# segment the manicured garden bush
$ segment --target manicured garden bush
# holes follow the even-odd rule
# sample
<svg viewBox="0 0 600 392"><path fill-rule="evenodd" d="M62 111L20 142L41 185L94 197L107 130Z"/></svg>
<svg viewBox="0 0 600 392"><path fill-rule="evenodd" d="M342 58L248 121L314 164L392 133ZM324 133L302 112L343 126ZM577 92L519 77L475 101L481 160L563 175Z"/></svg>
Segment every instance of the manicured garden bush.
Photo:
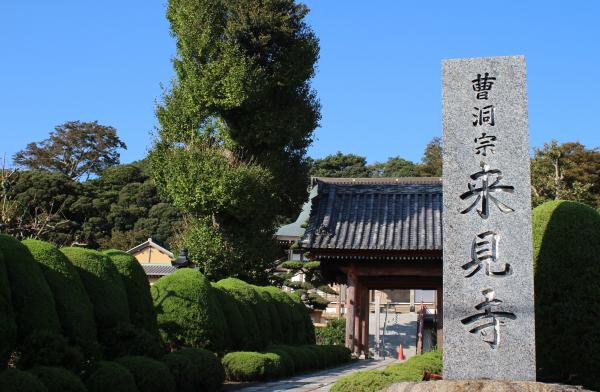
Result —
<svg viewBox="0 0 600 392"><path fill-rule="evenodd" d="M37 366L42 366L63 367L74 371L80 369L84 361L84 356L78 347L71 345L66 338L61 335L55 333L43 331L38 331L28 336L20 348L20 354L18 357L16 365L21 369L28 369Z"/></svg>
<svg viewBox="0 0 600 392"><path fill-rule="evenodd" d="M275 300L272 296L269 291L265 290L265 287L253 286L259 295L262 299L266 307L269 314L269 318L271 323L270 327L271 335L271 342L280 344L285 342L282 330L281 320L280 320Z"/></svg>
<svg viewBox="0 0 600 392"><path fill-rule="evenodd" d="M48 390L44 384L34 375L28 372L15 369L8 369L0 372L0 392L48 392Z"/></svg>
<svg viewBox="0 0 600 392"><path fill-rule="evenodd" d="M0 250L0 369L4 368L5 364L16 344L17 331L14 312L12 306L10 287L3 255Z"/></svg>
<svg viewBox="0 0 600 392"><path fill-rule="evenodd" d="M272 346L269 351L273 352L282 351L288 354L292 359L294 363L295 372L297 373L305 371L312 369L314 365L313 361L314 359L311 352L309 352L301 346L277 345L279 346Z"/></svg>
<svg viewBox="0 0 600 392"><path fill-rule="evenodd" d="M297 340L296 344L315 344L315 333L313 324L308 310L297 293L289 293L288 295L294 304L293 320L297 333Z"/></svg>
<svg viewBox="0 0 600 392"><path fill-rule="evenodd" d="M542 204L533 210L534 279L535 289L536 342L538 378L578 384L594 389L600 389L600 379L596 376L600 367L600 330L597 317L600 313L600 223L600 216L597 211L583 204L567 201L553 201Z"/></svg>
<svg viewBox="0 0 600 392"><path fill-rule="evenodd" d="M225 378L224 368L218 358L210 351L202 349L189 348L185 348L175 352L169 353L163 357L163 361L169 369L176 383L176 390L179 392L194 392L198 391L213 392L219 391Z"/></svg>
<svg viewBox="0 0 600 392"><path fill-rule="evenodd" d="M224 334L225 320L215 294L209 282L201 273L194 269L184 268L178 270L173 273L158 280L151 288L159 329L163 340L172 347L190 346L197 348L205 348L215 351L222 351L224 344Z"/></svg>
<svg viewBox="0 0 600 392"><path fill-rule="evenodd" d="M315 333L316 343L320 345L338 345L343 346L345 343L345 336L346 320L341 317L336 319L328 321L326 327L321 327L315 328Z"/></svg>
<svg viewBox="0 0 600 392"><path fill-rule="evenodd" d="M296 344L298 343L295 338L296 335L292 321L292 311L294 308L291 302L288 302L289 298L287 294L277 287L271 286L262 287L262 289L270 294L276 307L281 326L283 343Z"/></svg>
<svg viewBox="0 0 600 392"><path fill-rule="evenodd" d="M48 392L87 392L87 389L80 379L73 373L63 368L55 367L36 367L30 370L30 373L34 374L45 386L48 390Z"/></svg>
<svg viewBox="0 0 600 392"><path fill-rule="evenodd" d="M225 355L222 360L223 367L224 367L227 380L234 381L255 381L273 379L286 375L280 358L277 354L271 353L245 352L234 352Z"/></svg>
<svg viewBox="0 0 600 392"><path fill-rule="evenodd" d="M28 336L36 331L44 330L58 333L61 329L52 293L40 269L27 248L17 240L7 235L0 234L0 250L3 254L11 292L11 299L16 321L18 341L22 342Z"/></svg>
<svg viewBox="0 0 600 392"><path fill-rule="evenodd" d="M222 281L217 282L216 286L223 290L233 298L236 302L243 321L243 330L245 334L245 340L242 348L248 350L255 350L262 349L264 339L258 337L262 334L253 308L242 291L237 289L236 286L229 281L222 280Z"/></svg>
<svg viewBox="0 0 600 392"><path fill-rule="evenodd" d="M89 392L138 392L134 377L128 369L121 365L115 362L100 361L95 363L86 380L86 386Z"/></svg>
<svg viewBox="0 0 600 392"><path fill-rule="evenodd" d="M272 339L271 324L268 308L263 298L258 293L255 287L241 280L233 278L227 278L218 282L219 286L224 288L234 295L237 300L245 304L255 316L259 330L259 334L255 336L257 337L258 347L263 348L269 345Z"/></svg>
<svg viewBox="0 0 600 392"><path fill-rule="evenodd" d="M239 309L237 301L233 298L231 294L214 283L211 283L216 298L221 308L227 325L224 346L227 350L241 350L250 348L249 337L246 332L245 327L245 322Z"/></svg>
<svg viewBox="0 0 600 392"><path fill-rule="evenodd" d="M274 346L269 346L265 352L270 353L277 354L280 358L284 375L289 376L295 375L297 371L294 359L290 354L290 353L279 346L273 345Z"/></svg>
<svg viewBox="0 0 600 392"><path fill-rule="evenodd" d="M338 380L330 390L332 392L344 392L348 391L359 392L377 392L394 383L406 381L421 381L426 371L440 374L442 371L442 356L440 351L433 351L416 356L410 358L404 362L390 365L383 371L363 371L355 372Z"/></svg>
<svg viewBox="0 0 600 392"><path fill-rule="evenodd" d="M167 367L164 363L146 357L138 356L128 356L117 359L116 362L125 367L132 374L139 392L175 392L175 382Z"/></svg>
<svg viewBox="0 0 600 392"><path fill-rule="evenodd" d="M38 264L52 292L63 335L69 338L74 342L89 350L93 350L97 340L97 333L93 306L77 271L73 264L54 246L46 242L35 240L26 240L21 242L28 248L34 259Z"/></svg>
<svg viewBox="0 0 600 392"><path fill-rule="evenodd" d="M131 323L138 329L144 329L150 334L159 339L158 327L156 320L156 316L150 291L150 287L147 276L139 262L131 255L125 252L111 249L102 253L110 257L118 271L124 284L127 295Z"/></svg>
<svg viewBox="0 0 600 392"><path fill-rule="evenodd" d="M101 336L100 341L104 349L104 354L106 359L112 359L129 355L139 355L146 356L158 359L164 355L164 348L158 338L154 335L150 334L147 330L137 328L129 323L121 323L112 328L104 330Z"/></svg>
<svg viewBox="0 0 600 392"><path fill-rule="evenodd" d="M62 253L74 264L80 276L89 297L93 305L95 320L99 330L104 330L114 327L120 323L129 322L129 310L125 288L120 276L116 268L108 257L100 252L89 249L71 247L71 248L61 248ZM99 336L103 332L99 331Z"/></svg>

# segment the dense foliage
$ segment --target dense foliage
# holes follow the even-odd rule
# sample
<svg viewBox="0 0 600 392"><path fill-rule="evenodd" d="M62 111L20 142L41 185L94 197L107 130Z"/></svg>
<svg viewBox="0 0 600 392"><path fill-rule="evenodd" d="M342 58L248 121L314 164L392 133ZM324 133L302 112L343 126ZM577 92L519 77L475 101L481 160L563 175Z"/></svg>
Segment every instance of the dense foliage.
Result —
<svg viewBox="0 0 600 392"><path fill-rule="evenodd" d="M116 362L102 361L97 361L94 365L86 379L86 386L89 392L138 392L134 377L128 369Z"/></svg>
<svg viewBox="0 0 600 392"><path fill-rule="evenodd" d="M76 371L80 370L83 364L85 359L83 354L79 348L70 344L66 338L59 334L41 330L29 335L19 347L19 355L16 360L16 366L22 369L27 369L38 366L45 366L60 367Z"/></svg>
<svg viewBox="0 0 600 392"><path fill-rule="evenodd" d="M326 327L319 327L315 329L316 343L320 345L339 345L343 346L345 343L345 334L346 322L345 318L339 318L328 321Z"/></svg>
<svg viewBox="0 0 600 392"><path fill-rule="evenodd" d="M406 381L421 381L425 372L441 374L442 370L442 356L440 351L433 351L416 356L410 358L404 362L390 365L383 371L374 370L368 371L359 371L343 377L336 382L331 389L331 392L343 392L347 391L360 392L378 392L384 389L391 384Z"/></svg>
<svg viewBox="0 0 600 392"><path fill-rule="evenodd" d="M140 356L130 356L117 359L116 362L126 368L133 376L138 390L146 392L175 392L175 382L169 370L165 364L159 361Z"/></svg>
<svg viewBox="0 0 600 392"><path fill-rule="evenodd" d="M225 355L222 360L223 367L224 367L227 380L234 381L259 381L269 379L277 378L283 375L282 365L279 357L275 354L252 352L233 352Z"/></svg>
<svg viewBox="0 0 600 392"><path fill-rule="evenodd" d="M31 254L40 267L53 295L63 334L77 344L89 350L94 346L97 340L97 334L93 306L77 271L73 264L68 260L66 256L51 244L37 240L26 240L22 243L28 248Z"/></svg>
<svg viewBox="0 0 600 392"><path fill-rule="evenodd" d="M179 392L194 392L198 391L213 392L219 391L225 378L225 373L222 365L218 358L211 352L203 349L187 348L182 349L168 354L163 357L163 361L169 369L176 383L176 390Z"/></svg>
<svg viewBox="0 0 600 392"><path fill-rule="evenodd" d="M131 323L137 328L146 330L150 334L154 336L158 339L158 329L156 320L156 316L150 291L150 287L147 276L139 262L131 255L125 252L113 249L104 252L112 261L119 273L123 282L127 296Z"/></svg>
<svg viewBox="0 0 600 392"><path fill-rule="evenodd" d="M40 366L32 369L29 372L33 374L45 385L49 392L87 392L87 389L80 379L72 372L63 368Z"/></svg>
<svg viewBox="0 0 600 392"><path fill-rule="evenodd" d="M336 295L338 294L328 283L323 277L320 271L320 261L286 261L279 266L287 271L275 273L275 278L283 283L283 285L291 289L302 298L308 307L312 309L319 309L324 310L330 302L322 297L318 292ZM294 281L292 278L299 275L303 275L303 281Z"/></svg>
<svg viewBox="0 0 600 392"><path fill-rule="evenodd" d="M3 255L8 277L11 294L12 305L15 313L16 324L18 328L18 340L22 342L34 332L43 330L58 333L60 329L59 318L57 314L54 299L51 291L40 268L27 248L17 240L7 235L0 234L0 251Z"/></svg>
<svg viewBox="0 0 600 392"><path fill-rule="evenodd" d="M257 282L266 281L265 271L272 266L276 249L272 234L281 217L293 218L305 200L308 181L305 153L319 120L319 105L310 85L319 51L317 39L304 21L308 8L291 0L276 0L265 2L242 0L172 0L168 2L167 14L177 45L177 56L173 59L176 77L156 111L159 122L159 138L151 155L154 169L153 174L158 186L173 203L189 215L191 228L187 235L192 237L197 250L188 245L191 255L210 279L214 280L229 276L237 276ZM204 260L214 260L219 255L227 269L212 269L220 265Z"/></svg>
<svg viewBox="0 0 600 392"><path fill-rule="evenodd" d="M3 254L0 249L0 369L4 368L5 363L9 357L16 343L17 333L17 329L14 312L12 306L10 287Z"/></svg>
<svg viewBox="0 0 600 392"><path fill-rule="evenodd" d="M49 392L42 382L34 375L28 372L15 369L8 369L0 372L0 391L15 392Z"/></svg>
<svg viewBox="0 0 600 392"><path fill-rule="evenodd" d="M100 330L104 330L115 327L120 323L129 322L129 308L125 288L118 271L109 258L109 257L97 251L89 249L71 247L71 248L61 248L62 253L75 265L94 308L94 314L97 326Z"/></svg>
<svg viewBox="0 0 600 392"><path fill-rule="evenodd" d="M172 347L188 346L198 348L205 348L215 351L222 351L224 346L225 320L217 299L209 282L201 273L194 269L179 269L173 273L158 280L151 288L152 295L157 315L158 326L164 342Z"/></svg>
<svg viewBox="0 0 600 392"><path fill-rule="evenodd" d="M223 313L227 327L227 332L225 335L225 347L227 350L235 348L240 349L251 349L251 338L247 334L245 326L246 322L242 315L238 303L230 293L221 287L213 283L210 284L213 286L213 292L223 312Z"/></svg>
<svg viewBox="0 0 600 392"><path fill-rule="evenodd" d="M600 214L595 210L580 203L565 201L552 201L535 208L533 212L533 221L536 322L536 340L538 377L585 385L593 389L600 389L600 384L595 376L600 365L600 331L597 327L597 316L600 312L600 303L597 299L600 295ZM555 342L562 342L558 347Z"/></svg>

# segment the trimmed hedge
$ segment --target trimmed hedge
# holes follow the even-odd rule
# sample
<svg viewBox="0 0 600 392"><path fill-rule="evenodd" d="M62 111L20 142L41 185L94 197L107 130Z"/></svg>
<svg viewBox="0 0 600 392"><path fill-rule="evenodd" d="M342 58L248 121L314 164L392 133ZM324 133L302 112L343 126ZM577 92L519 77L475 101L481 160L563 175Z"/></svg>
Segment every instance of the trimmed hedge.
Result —
<svg viewBox="0 0 600 392"><path fill-rule="evenodd" d="M156 320L156 316L150 291L150 287L147 276L139 262L131 255L123 251L111 249L103 252L109 257L117 269L124 284L127 296L131 323L137 328L144 329L150 334L159 339L158 327Z"/></svg>
<svg viewBox="0 0 600 392"><path fill-rule="evenodd" d="M225 325L223 313L217 302L216 295L207 279L195 269L185 268L177 270L173 273L158 280L151 288L152 295L157 315L158 326L163 340L172 347L190 346L197 348L206 348L217 352L222 350L224 345L224 331Z"/></svg>
<svg viewBox="0 0 600 392"><path fill-rule="evenodd" d="M600 313L600 223L600 216L597 211L583 204L569 201L552 201L542 204L533 210L534 276L535 291L536 341L538 378L584 385L591 389L600 390L600 378L595 377L600 367L600 331L597 318Z"/></svg>
<svg viewBox="0 0 600 392"><path fill-rule="evenodd" d="M37 377L30 373L15 369L8 369L0 372L0 392L49 392L46 387Z"/></svg>
<svg viewBox="0 0 600 392"><path fill-rule="evenodd" d="M5 364L14 348L16 344L17 330L14 313L13 309L9 282L3 255L0 250L0 369L4 368Z"/></svg>
<svg viewBox="0 0 600 392"><path fill-rule="evenodd" d="M75 371L80 370L84 362L84 356L78 348L71 345L65 337L59 334L45 331L39 331L30 335L20 347L20 354L17 361L17 366L22 369L27 369L38 366L49 366L66 368Z"/></svg>
<svg viewBox="0 0 600 392"><path fill-rule="evenodd" d="M88 348L95 346L97 339L97 332L94 317L94 309L79 275L74 265L54 246L46 242L35 240L26 240L21 242L27 247L38 264L53 294L57 312L64 335L83 347Z"/></svg>
<svg viewBox="0 0 600 392"><path fill-rule="evenodd" d="M176 390L179 392L194 392L198 391L213 392L219 391L225 378L225 373L222 365L218 358L210 351L202 349L189 348L185 348L168 354L163 357L163 361L169 369L176 383Z"/></svg>
<svg viewBox="0 0 600 392"><path fill-rule="evenodd" d="M438 374L442 372L442 356L440 351L433 351L416 356L411 357L407 361L390 365L383 371L359 371L343 377L338 380L329 391L334 392L344 392L348 391L359 392L378 392L395 383L406 381L421 381L425 371L433 372Z"/></svg>
<svg viewBox="0 0 600 392"><path fill-rule="evenodd" d="M55 367L37 367L30 370L30 373L34 374L46 387L49 392L87 392L87 389L80 379L73 373L63 368Z"/></svg>
<svg viewBox="0 0 600 392"><path fill-rule="evenodd" d="M237 302L239 311L242 317L243 323L243 329L246 338L242 347L233 347L236 349L257 350L263 348L264 339L259 337L262 331L259 328L258 322L252 307L243 291L237 289L233 281L237 281L237 279L233 280L222 280L216 283L216 286L226 292Z"/></svg>
<svg viewBox="0 0 600 392"><path fill-rule="evenodd" d="M99 330L109 329L116 326L120 323L129 322L129 310L125 288L118 271L109 258L100 252L89 249L71 247L61 249L62 253L74 264L80 276L89 297L93 305L95 320Z"/></svg>
<svg viewBox="0 0 600 392"><path fill-rule="evenodd" d="M7 235L0 234L0 250L3 254L8 275L12 298L11 299L16 321L18 341L23 342L27 336L36 331L44 330L58 333L61 329L52 293L40 269L27 248L17 240Z"/></svg>
<svg viewBox="0 0 600 392"><path fill-rule="evenodd" d="M295 338L296 334L293 324L293 317L292 315L294 307L290 301L289 303L289 298L287 294L278 288L273 286L266 286L261 289L269 293L274 301L275 306L276 306L281 326L283 342L291 344L299 344Z"/></svg>
<svg viewBox="0 0 600 392"><path fill-rule="evenodd" d="M134 377L127 368L115 362L100 361L95 363L93 368L86 380L86 386L89 392L138 392Z"/></svg>
<svg viewBox="0 0 600 392"><path fill-rule="evenodd" d="M270 327L271 331L271 342L276 343L285 343L284 337L283 335L281 322L279 318L278 311L275 300L270 293L263 287L253 286L265 304L269 314L269 318L271 323Z"/></svg>
<svg viewBox="0 0 600 392"><path fill-rule="evenodd" d="M241 280L234 278L226 278L217 283L219 286L224 288L234 295L237 300L247 305L255 317L260 332L256 335L256 342L259 348L263 348L267 346L271 343L272 339L271 322L268 308L266 303L263 298L259 295L255 287Z"/></svg>
<svg viewBox="0 0 600 392"><path fill-rule="evenodd" d="M255 381L266 380L280 377L285 374L281 361L278 355L273 353L243 352L233 352L225 355L222 360L223 367L224 367L227 380L234 381Z"/></svg>
<svg viewBox="0 0 600 392"><path fill-rule="evenodd" d="M211 283L216 298L222 310L227 326L224 345L226 349L245 349L250 347L249 336L248 336L245 329L245 323L237 303L230 293L214 283Z"/></svg>
<svg viewBox="0 0 600 392"><path fill-rule="evenodd" d="M151 335L147 330L136 328L131 323L121 323L112 328L104 330L101 336L101 342L104 348L104 354L107 359L112 359L129 355L140 355L147 356L158 359L163 355L165 351L159 339L155 335Z"/></svg>
<svg viewBox="0 0 600 392"><path fill-rule="evenodd" d="M148 392L175 392L175 382L168 369L164 363L146 357L138 356L128 356L117 359L116 362L128 369L133 376L137 387L139 391Z"/></svg>
<svg viewBox="0 0 600 392"><path fill-rule="evenodd" d="M297 293L289 293L288 295L294 303L294 309L293 320L296 327L298 343L311 344L315 344L315 335L314 324L313 324L308 310Z"/></svg>

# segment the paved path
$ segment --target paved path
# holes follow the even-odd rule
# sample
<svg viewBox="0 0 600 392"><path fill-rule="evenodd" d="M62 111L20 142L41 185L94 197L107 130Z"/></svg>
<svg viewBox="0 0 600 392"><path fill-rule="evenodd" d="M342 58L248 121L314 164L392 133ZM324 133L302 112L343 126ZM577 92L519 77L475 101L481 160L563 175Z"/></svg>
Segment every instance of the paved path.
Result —
<svg viewBox="0 0 600 392"><path fill-rule="evenodd" d="M380 316L380 347L375 343L376 319L374 313L370 314L369 327L370 336L369 337L369 347L372 356L378 351L381 356L386 357L397 358L398 354L398 347L401 343L403 346L405 357L408 358L416 354L417 326L417 313L394 313L390 312L387 316L383 312Z"/></svg>
<svg viewBox="0 0 600 392"><path fill-rule="evenodd" d="M239 384L226 384L222 390L226 391L261 392L275 392L279 391L296 392L323 392L328 391L337 380L341 377L359 370L370 370L383 369L396 360L389 358L384 360L357 360L350 364L341 367L328 369L322 371L301 375L286 379L265 383Z"/></svg>

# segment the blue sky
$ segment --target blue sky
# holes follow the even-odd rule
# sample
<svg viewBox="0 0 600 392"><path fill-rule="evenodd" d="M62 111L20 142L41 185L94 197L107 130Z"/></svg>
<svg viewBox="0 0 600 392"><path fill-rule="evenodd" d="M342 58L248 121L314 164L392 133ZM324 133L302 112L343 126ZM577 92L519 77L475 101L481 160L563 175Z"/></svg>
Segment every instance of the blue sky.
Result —
<svg viewBox="0 0 600 392"><path fill-rule="evenodd" d="M308 154L317 158L339 151L367 156L369 162L381 161L395 155L418 162L426 142L441 134L440 61L447 58L521 54L526 56L529 88L530 142L532 148L554 138L562 142L576 140L590 147L600 145L598 114L600 110L600 1L511 1L491 3L452 1L409 2L405 1L308 0L311 11L308 21L321 41L321 55L313 85L321 99L323 120ZM160 83L167 83L173 74L170 59L175 51L164 14L165 0L90 1L86 0L59 0L53 1L0 2L0 154L10 156L30 142L44 139L55 125L71 120L97 121L115 127L129 148L122 152L122 162L143 158L152 141L151 132L156 125L154 106L161 93Z"/></svg>

